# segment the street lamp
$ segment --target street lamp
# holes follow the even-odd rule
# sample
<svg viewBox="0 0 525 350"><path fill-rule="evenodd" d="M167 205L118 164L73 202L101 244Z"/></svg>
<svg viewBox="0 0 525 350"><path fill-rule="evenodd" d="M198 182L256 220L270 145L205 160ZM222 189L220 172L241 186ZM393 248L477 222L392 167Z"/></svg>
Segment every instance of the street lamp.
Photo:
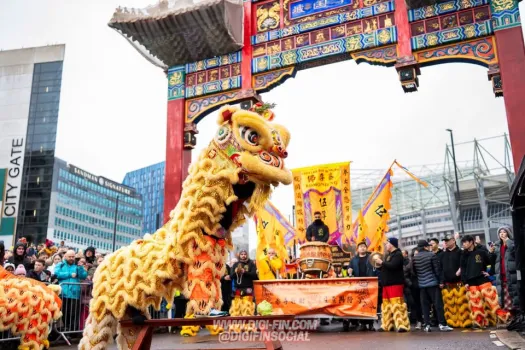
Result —
<svg viewBox="0 0 525 350"><path fill-rule="evenodd" d="M461 204L461 198L459 186L458 175L456 159L454 142L453 135L453 131L450 129L446 129L450 134L451 139L452 153L454 165L455 177L456 187L458 202L458 209L460 218L461 226L461 232L463 236L464 234L464 226L462 213Z"/></svg>

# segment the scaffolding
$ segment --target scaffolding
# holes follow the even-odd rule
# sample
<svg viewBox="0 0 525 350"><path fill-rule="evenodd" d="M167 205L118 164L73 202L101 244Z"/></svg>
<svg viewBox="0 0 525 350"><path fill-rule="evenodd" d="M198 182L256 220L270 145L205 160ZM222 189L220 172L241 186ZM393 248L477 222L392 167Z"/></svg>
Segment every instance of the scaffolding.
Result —
<svg viewBox="0 0 525 350"><path fill-rule="evenodd" d="M455 180L454 161L453 157L452 146L447 144L445 153L444 174L445 186L449 199L454 227L457 232L467 232L478 229L482 230L486 242L491 241L490 229L499 226L510 225L511 221L510 202L509 192L515 177L513 168L511 148L507 133L503 135L482 139L475 139L469 142L454 145L457 159L457 149L472 150L474 155L462 167L458 167L459 194L454 186ZM460 227L461 218L469 227Z"/></svg>
<svg viewBox="0 0 525 350"><path fill-rule="evenodd" d="M454 164L450 145L446 145L444 163L407 166L411 172L429 184L427 188L411 179L405 172L394 169L391 206L391 218L388 224L389 234L402 238L411 245L419 239L440 238L454 232L461 232L459 210L460 206L465 225L464 232L470 234L482 234L486 243L490 240L490 232L499 226L511 224L509 200L509 190L514 178L510 145L508 135L504 135L455 144L456 161L460 191L459 196L456 190ZM384 175L387 169L351 169L352 179L352 210L355 217Z"/></svg>

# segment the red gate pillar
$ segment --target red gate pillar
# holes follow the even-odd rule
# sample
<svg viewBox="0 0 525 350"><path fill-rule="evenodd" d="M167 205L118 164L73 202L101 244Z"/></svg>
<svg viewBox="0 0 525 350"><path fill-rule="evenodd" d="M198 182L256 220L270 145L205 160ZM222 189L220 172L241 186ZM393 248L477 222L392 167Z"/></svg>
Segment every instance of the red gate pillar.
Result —
<svg viewBox="0 0 525 350"><path fill-rule="evenodd" d="M521 23L520 25L518 2L514 0L491 0L492 16L496 40L496 44L506 111L515 171L518 171L522 159L525 154L525 51Z"/></svg>
<svg viewBox="0 0 525 350"><path fill-rule="evenodd" d="M398 57L396 61L395 67L398 72L402 87L405 92L413 92L417 90L419 84L418 77L420 74L420 69L412 53L411 40L411 32L408 17L408 9L405 0L395 0L395 24L397 28L397 53Z"/></svg>
<svg viewBox="0 0 525 350"><path fill-rule="evenodd" d="M252 16L252 1L244 1L243 5L244 9L243 13L244 19L243 23L244 29L244 35L243 39L244 45L241 52L242 56L241 68L242 82L242 89L247 90L252 88L252 69L251 65L252 61L252 52L253 48L251 42L252 31L253 27Z"/></svg>
<svg viewBox="0 0 525 350"><path fill-rule="evenodd" d="M174 209L180 198L182 188L182 184L188 173L188 168L191 161L191 148L185 149L184 145L186 109L185 106L185 66L179 66L168 69L168 97L167 120L166 150L165 171L164 206L164 223L169 220L169 213Z"/></svg>

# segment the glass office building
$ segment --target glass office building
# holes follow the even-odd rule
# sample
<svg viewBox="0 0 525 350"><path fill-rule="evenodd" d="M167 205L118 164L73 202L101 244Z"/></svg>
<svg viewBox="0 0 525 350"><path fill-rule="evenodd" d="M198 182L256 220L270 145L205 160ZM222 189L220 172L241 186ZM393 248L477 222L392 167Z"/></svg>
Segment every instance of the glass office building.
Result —
<svg viewBox="0 0 525 350"><path fill-rule="evenodd" d="M48 238L56 242L64 240L68 246L80 249L84 249L89 246L95 247L99 252L113 252L113 238L115 234L115 249L128 245L134 240L142 237L142 196L132 188L115 182L104 177L95 175L56 158L53 180L53 191L51 197L51 210L49 216L49 223ZM115 231L115 214L117 217Z"/></svg>
<svg viewBox="0 0 525 350"><path fill-rule="evenodd" d="M143 203L143 224L142 233L151 233L155 231L164 224L163 212L164 200L164 186L165 162L161 162L156 164L130 172L126 173L123 183L124 184L135 189L138 193L142 195Z"/></svg>
<svg viewBox="0 0 525 350"><path fill-rule="evenodd" d="M47 232L57 128L62 78L62 72L65 49L65 45L53 45L51 46L5 51L0 51L0 178L1 210L0 217L0 239L10 246L17 237L25 236L30 241L41 242L45 239Z"/></svg>

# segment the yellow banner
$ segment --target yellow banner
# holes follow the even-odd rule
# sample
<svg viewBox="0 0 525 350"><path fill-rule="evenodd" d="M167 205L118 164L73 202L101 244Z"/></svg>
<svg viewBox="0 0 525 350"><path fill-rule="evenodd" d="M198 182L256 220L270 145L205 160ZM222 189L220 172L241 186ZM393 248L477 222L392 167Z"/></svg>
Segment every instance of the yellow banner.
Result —
<svg viewBox="0 0 525 350"><path fill-rule="evenodd" d="M259 270L269 272L269 269L276 270L280 273L283 273L285 262L288 258L287 246L293 246L295 238L295 231L293 227L269 200L263 208L256 213L255 218L258 240L256 254L256 263ZM270 247L274 249L281 264L273 263L269 266L267 262L267 252Z"/></svg>
<svg viewBox="0 0 525 350"><path fill-rule="evenodd" d="M314 212L318 211L321 212L324 223L329 227L330 235L329 244L342 246L344 239L351 236L352 223L351 202L350 177L350 162L338 163L314 166L292 170L293 175L297 237L300 244L306 242L306 231L308 227L313 221Z"/></svg>
<svg viewBox="0 0 525 350"><path fill-rule="evenodd" d="M391 167L380 183L376 188L360 212L361 217L354 223L352 239L352 243L357 244L363 240L366 240L368 247L368 251L375 252L383 252L383 245L386 239L385 233L388 229L387 223L390 217L391 201L392 196L391 191L392 186L391 177L393 174Z"/></svg>

